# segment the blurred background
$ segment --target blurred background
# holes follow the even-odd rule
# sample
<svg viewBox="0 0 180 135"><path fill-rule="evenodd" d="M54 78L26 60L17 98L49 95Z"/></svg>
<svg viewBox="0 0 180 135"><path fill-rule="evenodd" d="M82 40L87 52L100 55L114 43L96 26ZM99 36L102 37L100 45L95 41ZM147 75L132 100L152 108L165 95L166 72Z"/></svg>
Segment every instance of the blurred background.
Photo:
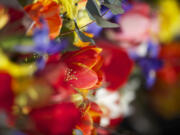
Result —
<svg viewBox="0 0 180 135"><path fill-rule="evenodd" d="M108 28L102 29L93 23L87 26L87 32L94 34L95 41L97 41L97 45L101 46L104 42L108 42L108 43L124 49L128 53L129 57L134 61L134 66L127 82L123 84L121 88L112 93L107 92L103 86L96 95L96 101L101 105L105 105L111 112L108 117L104 117L101 121L101 129L106 129L113 135L169 135L173 134L180 135L180 0L123 0L122 6L124 10L123 14L114 16L111 12L107 12L104 17L120 25L120 27L115 29ZM0 116L0 135L4 135L5 129L1 131L1 127L6 126L5 117L2 113ZM12 129L13 135L24 135L14 130L16 129ZM19 8L18 4L11 2L11 6ZM1 3L9 5L5 0L0 0ZM108 10L104 7L102 7L102 12ZM99 132L99 135L106 135L103 133Z"/></svg>
<svg viewBox="0 0 180 135"><path fill-rule="evenodd" d="M115 129L114 135L160 135L180 134L180 0L130 0L125 2L124 5L125 13L119 16L112 17L106 16L111 19L111 20L120 24L120 29L104 29L97 35L97 39L107 40L122 47L125 47L128 51L132 49L136 56L132 55L136 65L126 85L122 88L120 90L122 100L128 104L128 107L124 107L125 105L120 106L122 110L127 110L122 113L122 120ZM157 59L159 59L163 62L163 66L157 70L158 64ZM150 44L153 44L154 48L147 49ZM156 75L153 72L149 73L149 70L154 70Z"/></svg>
<svg viewBox="0 0 180 135"><path fill-rule="evenodd" d="M159 38L156 34L155 39L156 37L158 41L158 43L161 47L161 52L165 66L161 70L157 72L156 80L151 88L147 89L144 85L140 85L136 90L135 94L135 98L130 104L130 108L133 110L131 115L127 116L118 127L118 131L124 130L124 134L141 135L167 135L176 134L176 135L180 134L180 76L179 72L180 64L180 20L179 21L180 15L180 0L139 0L136 2L145 3L150 7L150 16L160 16L160 34ZM144 79L140 80L143 82ZM136 19L135 21L131 23L135 23Z"/></svg>

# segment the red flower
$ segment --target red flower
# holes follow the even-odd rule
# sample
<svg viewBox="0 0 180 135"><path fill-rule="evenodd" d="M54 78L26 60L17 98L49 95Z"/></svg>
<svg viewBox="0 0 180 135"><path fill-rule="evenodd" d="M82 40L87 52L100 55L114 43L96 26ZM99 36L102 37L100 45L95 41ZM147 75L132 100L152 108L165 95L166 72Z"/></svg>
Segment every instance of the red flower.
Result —
<svg viewBox="0 0 180 135"><path fill-rule="evenodd" d="M85 89L91 89L97 87L101 84L102 78L101 70L100 70L102 63L102 59L100 55L101 49L94 46L90 46L81 49L77 51L67 53L62 57L62 61L67 65L68 69L67 68L66 80L69 84L76 88Z"/></svg>
<svg viewBox="0 0 180 135"><path fill-rule="evenodd" d="M64 103L53 105L46 107L41 108L32 110L31 114L30 112L30 117L34 123L38 131L39 131L45 135L72 135L72 132L76 125L80 119L80 115L81 115L80 111L76 108L74 104L69 102L70 103Z"/></svg>
<svg viewBox="0 0 180 135"><path fill-rule="evenodd" d="M79 50L66 53L61 57L60 61L55 62L52 62L53 60L47 64L46 68L42 71L42 75L48 80L55 89L61 89L68 90L73 88L84 89L92 89L97 87L101 84L102 80L102 75L101 71L102 59L100 55L101 49L94 46L89 46L91 47L86 47Z"/></svg>
<svg viewBox="0 0 180 135"><path fill-rule="evenodd" d="M133 67L133 62L128 56L127 52L126 52L121 48L111 43L103 41L97 41L97 45L103 49L102 56L103 54L104 59L104 63L102 69L105 75L105 80L107 84L107 88L110 90L116 90L119 88L126 82Z"/></svg>
<svg viewBox="0 0 180 135"><path fill-rule="evenodd" d="M26 11L30 16L36 23L37 25L41 25L41 22L40 24L39 20L41 17L46 20L49 27L50 31L50 37L54 38L59 35L62 24L62 20L59 14L60 13L60 9L59 5L55 2L51 0L47 1L49 2L45 1L41 0L42 1L39 1L30 5L29 5L24 8Z"/></svg>
<svg viewBox="0 0 180 135"><path fill-rule="evenodd" d="M2 71L0 71L0 110L3 110L9 113L10 111L11 113L11 109L13 108L11 108L13 104L14 96L11 86L12 84L12 79L10 75L9 74Z"/></svg>
<svg viewBox="0 0 180 135"><path fill-rule="evenodd" d="M160 78L168 83L174 83L178 80L180 73L180 66L179 62L180 56L180 48L178 43L170 43L170 44L162 46L160 53L160 58L164 61L164 65L162 69L158 72L158 75Z"/></svg>
<svg viewBox="0 0 180 135"><path fill-rule="evenodd" d="M98 124L99 124L100 118L100 117L102 114L102 112L100 108L96 103L92 102L90 102L88 106L87 104L87 108L83 111L84 113L82 115L80 120L76 126L76 128L82 131L83 133L83 135L93 135L93 132L95 132L95 126L93 125Z"/></svg>

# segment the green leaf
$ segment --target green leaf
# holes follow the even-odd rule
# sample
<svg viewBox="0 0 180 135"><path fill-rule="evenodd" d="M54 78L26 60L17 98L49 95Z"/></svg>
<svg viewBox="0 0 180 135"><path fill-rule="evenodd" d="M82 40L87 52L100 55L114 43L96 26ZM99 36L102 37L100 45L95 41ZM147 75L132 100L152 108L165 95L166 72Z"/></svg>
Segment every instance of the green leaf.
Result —
<svg viewBox="0 0 180 135"><path fill-rule="evenodd" d="M98 25L105 28L112 28L119 27L119 25L114 23L112 23L102 18L100 12L100 7L98 6L96 1L94 0L88 0L87 5L86 3L86 8L88 12L89 16L92 20L96 21L97 25Z"/></svg>
<svg viewBox="0 0 180 135"><path fill-rule="evenodd" d="M88 12L89 16L93 21L95 19L94 16L95 15L101 16L100 12L100 8L95 0L88 0L87 4L86 5L86 9Z"/></svg>
<svg viewBox="0 0 180 135"><path fill-rule="evenodd" d="M122 5L122 4L121 0L114 0L114 2L112 4L116 5L121 7Z"/></svg>
<svg viewBox="0 0 180 135"><path fill-rule="evenodd" d="M16 0L23 6L25 6L29 4L33 3L33 0Z"/></svg>
<svg viewBox="0 0 180 135"><path fill-rule="evenodd" d="M104 0L104 3L117 5L121 6L121 0Z"/></svg>
<svg viewBox="0 0 180 135"><path fill-rule="evenodd" d="M98 25L104 28L114 28L119 27L119 25L115 23L112 23L106 20L99 16L95 16L97 15L93 16L95 17L97 25Z"/></svg>
<svg viewBox="0 0 180 135"><path fill-rule="evenodd" d="M33 43L32 38L23 36L22 35L18 35L16 36L10 36L4 37L0 39L0 48L7 50L9 50L13 49L14 46L19 45L32 45Z"/></svg>
<svg viewBox="0 0 180 135"><path fill-rule="evenodd" d="M94 40L91 38L83 34L84 33L80 31L78 26L77 25L76 20L75 22L75 30L79 37L81 41L86 42L92 42L90 43L95 44Z"/></svg>
<svg viewBox="0 0 180 135"><path fill-rule="evenodd" d="M113 0L104 0L104 3L111 4L115 1Z"/></svg>
<svg viewBox="0 0 180 135"><path fill-rule="evenodd" d="M110 9L112 13L116 15L116 14L120 14L124 13L124 11L121 6L116 5L112 4L103 3L103 5Z"/></svg>

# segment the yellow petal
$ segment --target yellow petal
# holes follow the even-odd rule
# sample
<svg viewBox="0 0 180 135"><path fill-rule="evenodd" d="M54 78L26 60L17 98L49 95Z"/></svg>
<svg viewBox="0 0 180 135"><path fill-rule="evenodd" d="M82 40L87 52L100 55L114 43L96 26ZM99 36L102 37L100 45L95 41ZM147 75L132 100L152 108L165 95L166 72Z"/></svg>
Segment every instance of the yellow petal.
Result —
<svg viewBox="0 0 180 135"><path fill-rule="evenodd" d="M160 7L159 12L160 29L160 31L159 36L161 41L163 42L167 42L171 41L174 37L180 30L180 9L176 0L167 0L163 1L160 1L159 6Z"/></svg>
<svg viewBox="0 0 180 135"><path fill-rule="evenodd" d="M76 33L75 34L75 40L74 45L78 47L85 47L91 44L90 42L85 42L81 41ZM85 35L91 38L93 38L93 34L88 33L84 32L83 32Z"/></svg>
<svg viewBox="0 0 180 135"><path fill-rule="evenodd" d="M2 29L7 23L9 19L8 13L6 12L4 8L0 6L0 29Z"/></svg>
<svg viewBox="0 0 180 135"><path fill-rule="evenodd" d="M19 65L14 63L9 60L5 54L4 55L2 51L0 51L0 70L4 70L6 71L14 77L19 77L24 76L31 75L35 72L36 68L35 64L25 64Z"/></svg>

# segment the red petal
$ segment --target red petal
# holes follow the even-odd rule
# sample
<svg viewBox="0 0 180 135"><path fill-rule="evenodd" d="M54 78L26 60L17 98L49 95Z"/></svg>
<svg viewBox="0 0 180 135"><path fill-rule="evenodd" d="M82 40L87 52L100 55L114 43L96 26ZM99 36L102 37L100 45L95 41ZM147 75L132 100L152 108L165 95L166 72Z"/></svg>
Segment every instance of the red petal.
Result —
<svg viewBox="0 0 180 135"><path fill-rule="evenodd" d="M98 58L101 51L101 49L94 46L89 46L91 47L85 47L80 49L80 50L68 53L63 57L65 57L64 59L65 63L69 64L74 63L80 63L85 65L89 67L90 68L91 68L98 62Z"/></svg>
<svg viewBox="0 0 180 135"><path fill-rule="evenodd" d="M103 68L102 66L105 75L105 79L108 85L107 88L110 90L116 90L122 86L127 80L132 69L133 65L133 61L129 58L127 53L122 49L114 44L103 41L98 41L97 44L99 46L102 48L103 48L103 50L102 54L104 58L104 63Z"/></svg>
<svg viewBox="0 0 180 135"><path fill-rule="evenodd" d="M78 123L79 124L75 126L83 132L83 135L91 135L91 133L93 129L93 122L91 116L87 113L86 113L81 117L81 121Z"/></svg>
<svg viewBox="0 0 180 135"><path fill-rule="evenodd" d="M80 112L75 106L73 103L61 103L63 104L59 104L46 107L33 110L30 114L30 118L32 119L37 129L41 132L46 135L72 135L72 131L75 127L75 126L80 119Z"/></svg>
<svg viewBox="0 0 180 135"><path fill-rule="evenodd" d="M71 85L76 88L84 89L88 89L91 88L96 85L98 81L98 77L96 73L97 72L95 72L87 67L85 67L78 65L73 65L68 69L67 74L66 81Z"/></svg>
<svg viewBox="0 0 180 135"><path fill-rule="evenodd" d="M10 75L4 72L0 71L0 110L2 109L8 112L12 111L11 110L12 104L13 106L14 95L11 87L12 79Z"/></svg>
<svg viewBox="0 0 180 135"><path fill-rule="evenodd" d="M93 122L98 123L100 122L100 116L102 115L102 111L98 105L99 104L97 104L93 102L91 102L90 105L89 112L88 112L92 118L93 120Z"/></svg>
<svg viewBox="0 0 180 135"><path fill-rule="evenodd" d="M122 122L123 118L124 117L118 117L120 118L112 119L110 121L110 126L116 126Z"/></svg>

